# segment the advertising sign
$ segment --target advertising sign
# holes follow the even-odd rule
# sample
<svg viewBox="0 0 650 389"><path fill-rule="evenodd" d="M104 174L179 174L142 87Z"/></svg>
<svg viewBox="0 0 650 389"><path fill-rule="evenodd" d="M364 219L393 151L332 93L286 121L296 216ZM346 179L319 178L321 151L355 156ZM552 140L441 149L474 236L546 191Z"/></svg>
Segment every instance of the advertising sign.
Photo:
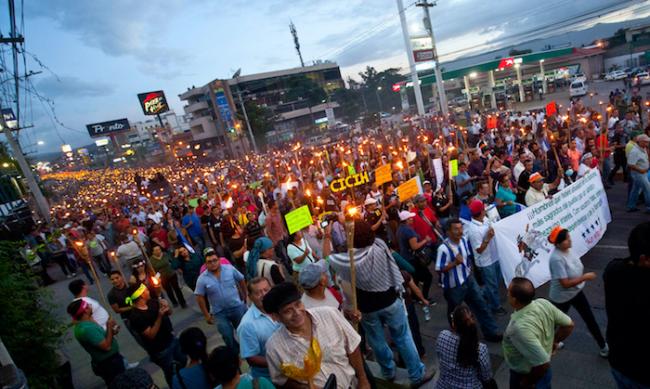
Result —
<svg viewBox="0 0 650 389"><path fill-rule="evenodd" d="M432 41L430 36L422 36L420 37L411 37L411 45L413 50L413 54L415 62L423 62L432 61L433 59Z"/></svg>
<svg viewBox="0 0 650 389"><path fill-rule="evenodd" d="M571 238L573 255L580 258L596 245L603 236L611 219L607 198L598 169L592 169L585 176L548 199L529 207L494 224L495 237L492 249L496 250L495 254L500 260L502 275L507 286L513 277L527 277L537 287L550 280L549 259L555 247L546 239L550 232L556 225L569 230Z"/></svg>
<svg viewBox="0 0 650 389"><path fill-rule="evenodd" d="M12 109L10 108L5 108L1 110L1 112L4 118L6 125L11 129L16 129L17 127L17 121L14 114Z"/></svg>
<svg viewBox="0 0 650 389"><path fill-rule="evenodd" d="M129 130L130 126L128 119L124 118L111 121L104 122L91 124L86 125L88 131L91 137L97 137L122 131Z"/></svg>
<svg viewBox="0 0 650 389"><path fill-rule="evenodd" d="M214 87L213 91L215 98L215 102L219 111L220 115L222 119L226 124L228 128L234 128L234 116L227 96L224 88L222 84L218 84Z"/></svg>
<svg viewBox="0 0 650 389"><path fill-rule="evenodd" d="M138 94L138 98L144 114L147 115L157 115L169 111L169 107L167 102L163 91L155 91L151 92L142 93Z"/></svg>

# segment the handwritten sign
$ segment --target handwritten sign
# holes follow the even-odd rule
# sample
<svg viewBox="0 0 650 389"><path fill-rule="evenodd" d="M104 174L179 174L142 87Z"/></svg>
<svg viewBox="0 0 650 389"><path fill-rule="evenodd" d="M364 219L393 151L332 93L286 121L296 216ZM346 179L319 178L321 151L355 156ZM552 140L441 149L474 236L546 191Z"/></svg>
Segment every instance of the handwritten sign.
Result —
<svg viewBox="0 0 650 389"><path fill-rule="evenodd" d="M401 202L407 201L417 195L423 193L422 187L420 182L420 178L417 176L405 182L397 187L397 193Z"/></svg>
<svg viewBox="0 0 650 389"><path fill-rule="evenodd" d="M305 205L290 212L285 215L285 219L287 226L289 234L293 234L293 233L302 229L312 224L313 220L308 205Z"/></svg>
<svg viewBox="0 0 650 389"><path fill-rule="evenodd" d="M363 172L361 173L349 176L348 177L335 180L330 184L330 188L332 192L339 192L345 190L346 188L350 188L368 183L369 181L369 177L367 172Z"/></svg>
<svg viewBox="0 0 650 389"><path fill-rule="evenodd" d="M433 165L436 178L437 186L442 185L442 184L444 180L444 174L442 162L442 159L438 158L434 159L433 160Z"/></svg>
<svg viewBox="0 0 650 389"><path fill-rule="evenodd" d="M392 171L391 166L390 164L386 164L379 167L375 170L375 182L378 186L383 184L392 180Z"/></svg>

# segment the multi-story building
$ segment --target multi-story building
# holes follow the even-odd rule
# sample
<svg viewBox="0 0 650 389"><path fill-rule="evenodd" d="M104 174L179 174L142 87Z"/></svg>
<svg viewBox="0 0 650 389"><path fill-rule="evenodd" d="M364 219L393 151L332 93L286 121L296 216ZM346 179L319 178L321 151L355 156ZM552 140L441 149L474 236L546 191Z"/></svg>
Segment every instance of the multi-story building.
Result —
<svg viewBox="0 0 650 389"><path fill-rule="evenodd" d="M276 132L281 132L284 138L291 138L295 133L324 122L324 118L333 118L333 110L339 107L337 103L329 101L329 95L337 89L344 87L339 67L334 63L321 63L316 65L248 75L244 75L225 80L215 80L203 86L190 88L179 96L181 100L186 101L185 112L191 115L190 128L194 140L200 142L209 142L217 149L223 150L225 156L240 157L251 149L245 122L237 118L236 112L241 111L241 103L249 101L270 109L274 115ZM289 91L295 80L300 77L307 77L323 89L328 97L321 102L310 107L306 98L288 99Z"/></svg>

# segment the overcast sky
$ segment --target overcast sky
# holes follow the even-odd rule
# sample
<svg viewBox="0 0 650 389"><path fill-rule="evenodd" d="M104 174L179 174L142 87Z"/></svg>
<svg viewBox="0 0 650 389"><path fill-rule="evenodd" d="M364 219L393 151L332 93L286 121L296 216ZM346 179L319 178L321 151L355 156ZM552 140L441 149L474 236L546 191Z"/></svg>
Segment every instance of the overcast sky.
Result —
<svg viewBox="0 0 650 389"><path fill-rule="evenodd" d="M126 117L132 122L144 119L136 95L140 92L163 89L176 113L184 112L178 95L192 85L202 85L216 78L228 78L239 68L246 74L300 66L288 27L291 19L297 27L304 60L326 59L338 61L345 78L354 76L368 64L382 69L390 66L408 68L395 0L153 0L147 1L125 0L27 0L24 12L24 29L28 70L44 72L30 78L36 90L53 101L58 119L69 129L54 126L50 111L35 97L28 106L23 125L33 124L34 128L22 131L21 142L27 146L41 140L45 143L38 151L57 151L63 142L78 146L90 143L85 124ZM431 10L436 39L443 62L470 51L514 43L519 33L578 17L588 11L619 5L620 10L599 20L614 21L649 16L638 10L648 8L648 2L612 0L549 0L542 2L523 0L439 0L437 6ZM422 10L411 5L414 0L404 0L408 23L413 34L422 33ZM1 34L8 35L7 8L2 4ZM42 68L32 56L37 57L47 69ZM5 59L10 62L10 56L5 47Z"/></svg>

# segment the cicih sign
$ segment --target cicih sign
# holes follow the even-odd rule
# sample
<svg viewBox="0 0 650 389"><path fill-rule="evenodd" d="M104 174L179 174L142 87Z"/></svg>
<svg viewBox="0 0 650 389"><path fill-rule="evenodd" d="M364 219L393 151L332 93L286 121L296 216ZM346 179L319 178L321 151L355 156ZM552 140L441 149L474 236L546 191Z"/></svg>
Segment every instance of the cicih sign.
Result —
<svg viewBox="0 0 650 389"><path fill-rule="evenodd" d="M361 172L363 173L356 174L343 178L335 180L330 184L330 188L332 192L339 192L349 188L365 184L369 182L369 176L367 172Z"/></svg>

